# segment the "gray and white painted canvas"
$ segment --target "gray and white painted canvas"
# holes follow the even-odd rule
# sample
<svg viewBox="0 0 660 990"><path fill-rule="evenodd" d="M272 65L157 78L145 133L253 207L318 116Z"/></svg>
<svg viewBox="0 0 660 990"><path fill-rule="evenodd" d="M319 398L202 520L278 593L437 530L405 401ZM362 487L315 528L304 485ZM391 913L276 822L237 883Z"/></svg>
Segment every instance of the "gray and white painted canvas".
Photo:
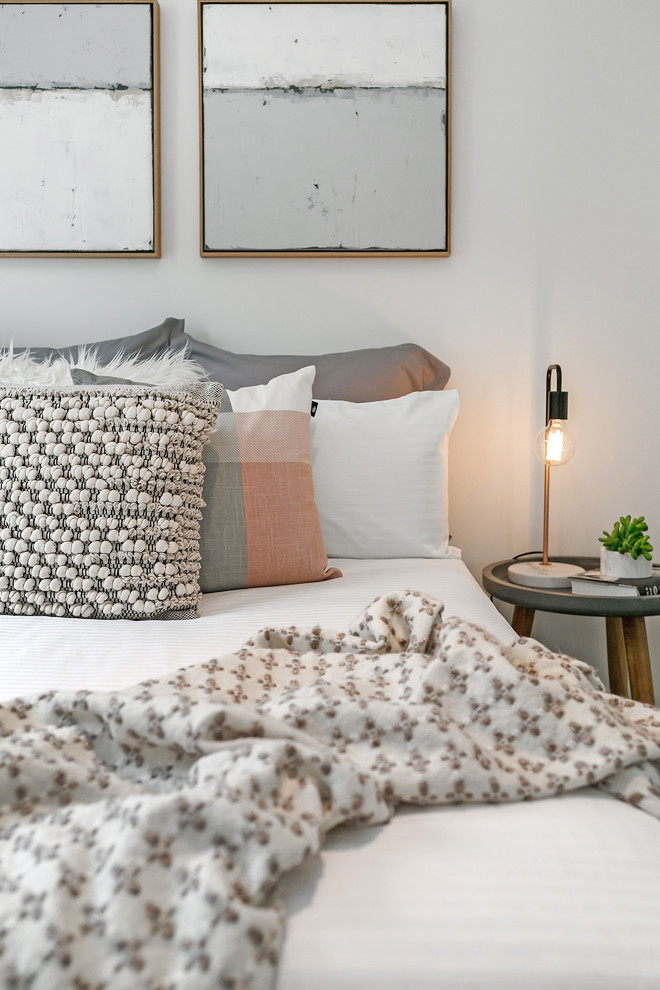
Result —
<svg viewBox="0 0 660 990"><path fill-rule="evenodd" d="M153 3L0 3L0 253L157 253L154 152Z"/></svg>
<svg viewBox="0 0 660 990"><path fill-rule="evenodd" d="M448 2L424 3L202 3L203 214L202 254L304 252L448 252Z"/></svg>

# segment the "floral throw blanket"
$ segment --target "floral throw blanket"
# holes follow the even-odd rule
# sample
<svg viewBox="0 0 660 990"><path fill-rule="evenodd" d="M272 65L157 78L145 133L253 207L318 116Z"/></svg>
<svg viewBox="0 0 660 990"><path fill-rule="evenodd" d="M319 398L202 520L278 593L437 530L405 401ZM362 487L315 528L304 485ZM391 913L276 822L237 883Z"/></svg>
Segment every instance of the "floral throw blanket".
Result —
<svg viewBox="0 0 660 990"><path fill-rule="evenodd" d="M263 630L239 652L118 693L49 693L0 706L0 986L36 990L259 990L273 986L284 929L283 911L273 896L278 878L318 850L326 832L341 822L384 823L398 803L500 802L545 797L594 784L660 818L660 711L606 694L592 669L525 638L508 649L486 633L455 617L443 621L441 604L416 592L380 597L347 632Z"/></svg>

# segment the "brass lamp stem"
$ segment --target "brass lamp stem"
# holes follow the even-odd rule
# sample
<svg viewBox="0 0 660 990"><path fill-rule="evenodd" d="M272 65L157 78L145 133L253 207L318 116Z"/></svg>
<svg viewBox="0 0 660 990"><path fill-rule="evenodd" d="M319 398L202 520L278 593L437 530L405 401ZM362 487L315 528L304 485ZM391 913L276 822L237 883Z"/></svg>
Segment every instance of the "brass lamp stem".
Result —
<svg viewBox="0 0 660 990"><path fill-rule="evenodd" d="M543 548L542 565L549 566L548 553L548 539L549 517L549 489L550 465L546 462L545 467L544 494L544 506L543 529Z"/></svg>

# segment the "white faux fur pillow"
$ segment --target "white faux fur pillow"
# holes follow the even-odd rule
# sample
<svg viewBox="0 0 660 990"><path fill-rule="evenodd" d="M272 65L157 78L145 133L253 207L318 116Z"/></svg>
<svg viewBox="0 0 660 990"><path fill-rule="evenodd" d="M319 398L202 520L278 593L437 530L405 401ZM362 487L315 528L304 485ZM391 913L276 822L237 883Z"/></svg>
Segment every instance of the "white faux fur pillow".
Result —
<svg viewBox="0 0 660 990"><path fill-rule="evenodd" d="M101 363L94 347L81 346L75 355L68 358L58 358L49 363L33 359L28 351L14 354L12 346L0 351L0 384L22 386L37 385L55 387L66 387L72 384L71 369L76 367L100 376L107 376L150 384L165 388L192 384L207 379L207 373L201 365L187 357L186 350L174 352L165 351L155 356L140 360L139 356L127 356L121 351L108 363Z"/></svg>

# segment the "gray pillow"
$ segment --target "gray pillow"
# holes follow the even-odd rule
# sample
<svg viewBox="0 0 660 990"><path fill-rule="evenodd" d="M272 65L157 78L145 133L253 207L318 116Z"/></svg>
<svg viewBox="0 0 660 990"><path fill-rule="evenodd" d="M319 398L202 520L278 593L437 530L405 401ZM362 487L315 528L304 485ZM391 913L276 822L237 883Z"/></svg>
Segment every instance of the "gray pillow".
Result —
<svg viewBox="0 0 660 990"><path fill-rule="evenodd" d="M415 391L442 390L450 378L450 368L422 347L412 343L320 355L268 355L236 354L197 340L182 332L181 337L187 344L189 357L205 368L211 380L218 381L230 390L266 383L276 376L292 372L310 365L317 367L313 393L315 399L338 399L356 402L375 401L400 397Z"/></svg>
<svg viewBox="0 0 660 990"><path fill-rule="evenodd" d="M211 380L220 382L230 390L266 383L276 376L292 372L310 365L317 367L313 393L315 399L338 399L356 402L375 401L400 397L415 391L442 390L450 378L450 368L421 346L411 343L319 355L267 355L237 354L198 340L184 333L184 320L169 318L159 326L140 334L94 344L102 361L110 360L121 348L127 355L138 354L144 359L168 348L177 351L187 347L188 357L205 368ZM36 359L45 360L54 355L73 353L75 347L59 349L36 348L31 352Z"/></svg>
<svg viewBox="0 0 660 990"><path fill-rule="evenodd" d="M184 332L184 319L168 318L155 327L140 333L97 342L90 342L62 347L14 347L14 353L21 353L28 350L33 359L46 362L62 357L69 358L75 356L81 346L96 350L100 363L107 363L121 351L127 356L139 354L143 360L169 349L178 350L186 346L187 338Z"/></svg>
<svg viewBox="0 0 660 990"><path fill-rule="evenodd" d="M122 385L146 386L151 383L140 382L112 376L104 375L99 375L81 368L71 368L71 374L72 384L75 386Z"/></svg>

